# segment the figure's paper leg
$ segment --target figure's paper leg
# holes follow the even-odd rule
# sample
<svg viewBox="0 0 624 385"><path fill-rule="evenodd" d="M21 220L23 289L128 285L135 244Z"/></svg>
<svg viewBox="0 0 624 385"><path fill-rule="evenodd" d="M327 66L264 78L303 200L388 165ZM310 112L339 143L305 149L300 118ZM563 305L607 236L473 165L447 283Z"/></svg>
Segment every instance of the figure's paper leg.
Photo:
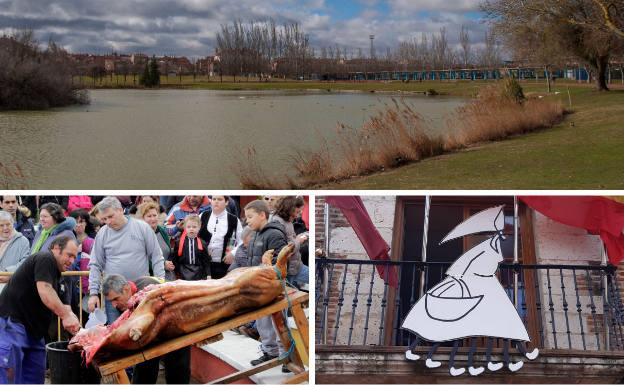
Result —
<svg viewBox="0 0 624 385"><path fill-rule="evenodd" d="M502 368L503 367L503 363L495 363L491 361L491 353L493 342L493 338L489 336L487 344L486 356L487 366L489 370L493 372L498 370Z"/></svg>
<svg viewBox="0 0 624 385"><path fill-rule="evenodd" d="M409 349L406 351L405 356L406 354L406 359L415 361L419 359L421 357L413 352L413 349L420 344L420 336L417 335L414 341L410 344Z"/></svg>
<svg viewBox="0 0 624 385"><path fill-rule="evenodd" d="M473 365L474 355L476 351L476 345L477 341L476 338L471 338L471 344L468 359L468 364L469 368L468 370L471 375L476 376L482 373L485 369L482 367L476 367L476 369Z"/></svg>
<svg viewBox="0 0 624 385"><path fill-rule="evenodd" d="M539 354L539 352L538 348L534 348L530 353L526 351L525 343L522 341L516 341L516 346L519 352L529 359L529 360L533 360L537 358Z"/></svg>
<svg viewBox="0 0 624 385"><path fill-rule="evenodd" d="M455 356L457 352L459 345L459 340L455 340L454 342L449 361L450 372L451 376L458 376L464 373L465 372L465 368L461 368L457 369L454 367Z"/></svg>
<svg viewBox="0 0 624 385"><path fill-rule="evenodd" d="M519 370L523 366L523 362L521 361L515 363L511 362L509 352L509 346L510 342L509 339L504 339L504 346L503 350L504 360L505 363L508 367L510 371L515 372Z"/></svg>
<svg viewBox="0 0 624 385"><path fill-rule="evenodd" d="M437 349L440 345L441 344L437 342L432 345L432 346L429 351L428 356L426 362L426 366L429 368L437 368L437 367L441 366L441 362L432 360L433 355Z"/></svg>

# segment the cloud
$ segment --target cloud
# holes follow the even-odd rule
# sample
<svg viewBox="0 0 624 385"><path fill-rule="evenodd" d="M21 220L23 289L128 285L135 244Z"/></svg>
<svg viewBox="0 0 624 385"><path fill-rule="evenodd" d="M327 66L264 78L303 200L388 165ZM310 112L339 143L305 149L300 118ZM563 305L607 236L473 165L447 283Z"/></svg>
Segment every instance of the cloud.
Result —
<svg viewBox="0 0 624 385"><path fill-rule="evenodd" d="M278 24L298 22L309 36L311 44L318 50L321 46L337 45L354 53L359 49L368 54L370 33L375 35L375 46L378 53L385 53L386 47L395 47L399 41L419 37L423 33L437 33L441 27L447 27L450 44L456 44L460 25L466 25L476 45L481 41L485 27L471 13L478 9L479 0L440 1L436 0L355 0L348 2L340 0L202 0L116 0L98 1L76 0L0 0L0 32L15 29L33 29L38 39L44 43L51 37L61 45L74 52L87 52L102 53L111 51L194 56L206 56L214 53L216 35L221 25L237 20L245 21L274 19ZM349 6L356 7L352 17L340 20L334 16L336 8Z"/></svg>
<svg viewBox="0 0 624 385"><path fill-rule="evenodd" d="M484 1L480 0L448 0L444 1L436 0L388 0L389 5L393 12L401 14L419 12L436 12L440 11L451 12L479 11L479 5Z"/></svg>

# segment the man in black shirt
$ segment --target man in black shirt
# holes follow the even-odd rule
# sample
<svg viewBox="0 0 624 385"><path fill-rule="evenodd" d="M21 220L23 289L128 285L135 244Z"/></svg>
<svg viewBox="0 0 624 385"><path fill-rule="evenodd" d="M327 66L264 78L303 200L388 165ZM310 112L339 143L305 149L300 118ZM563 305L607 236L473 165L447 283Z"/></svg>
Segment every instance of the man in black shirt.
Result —
<svg viewBox="0 0 624 385"><path fill-rule="evenodd" d="M118 310L122 312L126 310L128 301L134 294L149 285L163 283L153 277L141 277L133 282L118 274L110 274L103 279L102 286L102 290L107 299ZM188 384L190 381L190 348L189 346L170 352L163 356L165 368L165 376L167 384ZM157 380L158 376L160 358L155 358L136 365L132 377L132 384L155 384Z"/></svg>
<svg viewBox="0 0 624 385"><path fill-rule="evenodd" d="M58 283L62 272L66 271L75 260L78 248L76 241L66 236L55 238L48 251L43 251L29 256L16 271L7 285L0 295L0 383L45 383L45 353L44 336L52 319L52 312L61 318L64 328L74 335L80 328L79 320L72 312L71 307L62 303L58 295Z"/></svg>

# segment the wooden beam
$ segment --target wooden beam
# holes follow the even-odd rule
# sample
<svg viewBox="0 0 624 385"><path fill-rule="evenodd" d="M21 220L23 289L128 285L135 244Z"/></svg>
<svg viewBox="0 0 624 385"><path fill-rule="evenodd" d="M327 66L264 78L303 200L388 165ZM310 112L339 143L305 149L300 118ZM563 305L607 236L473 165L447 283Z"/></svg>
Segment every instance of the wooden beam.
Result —
<svg viewBox="0 0 624 385"><path fill-rule="evenodd" d="M295 304L297 305L293 305L291 311L298 330L301 336L303 343L303 348L305 349L305 353L308 354L309 350L309 323L307 318L300 304Z"/></svg>
<svg viewBox="0 0 624 385"><path fill-rule="evenodd" d="M280 311L271 314L275 328L283 346L285 351L290 350L292 344L289 336L285 318L283 313ZM297 349L293 349L293 351L290 356L290 360L298 366L302 367L304 366L301 358Z"/></svg>
<svg viewBox="0 0 624 385"><path fill-rule="evenodd" d="M101 377L101 383L106 384L130 384L130 383L129 379L125 370L120 370L120 371L112 373L113 374L103 375Z"/></svg>
<svg viewBox="0 0 624 385"><path fill-rule="evenodd" d="M303 382L309 380L309 372L305 372L301 373L287 379L282 383L285 384L294 384Z"/></svg>
<svg viewBox="0 0 624 385"><path fill-rule="evenodd" d="M280 365L287 361L287 359L282 359L276 358L269 361L267 361L261 364L245 370L225 376L210 382L210 384L225 384L233 382L250 376L272 368Z"/></svg>
<svg viewBox="0 0 624 385"><path fill-rule="evenodd" d="M96 365L103 376L114 373L120 370L179 349L202 341L238 326L242 325L262 317L269 316L276 313L281 314L281 311L288 308L288 302L284 297L269 305L257 310L239 315L233 318L227 319L219 323L186 335L181 336L128 356L102 362L95 360L94 364ZM297 291L289 293L291 305L301 304L308 301L308 293Z"/></svg>
<svg viewBox="0 0 624 385"><path fill-rule="evenodd" d="M296 363L290 362L285 365L293 372L293 373L298 374L305 372L305 367L294 364Z"/></svg>

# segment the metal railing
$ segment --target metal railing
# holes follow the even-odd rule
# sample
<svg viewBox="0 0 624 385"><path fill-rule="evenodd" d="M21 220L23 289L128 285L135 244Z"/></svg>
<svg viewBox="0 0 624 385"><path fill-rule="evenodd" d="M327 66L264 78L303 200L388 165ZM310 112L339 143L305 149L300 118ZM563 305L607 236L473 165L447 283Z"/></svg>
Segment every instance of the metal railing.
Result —
<svg viewBox="0 0 624 385"><path fill-rule="evenodd" d="M78 284L78 304L79 310L77 316L81 325L84 325L83 320L83 315L81 310L81 305L84 295L88 295L88 293L84 293L82 289L82 283L80 282L82 277L89 277L89 271L66 271L61 273L61 277L74 277L74 280L71 280L71 286ZM62 333L61 322L60 317L57 316L57 340L61 341L62 337ZM15 273L11 272L0 272L0 276L11 276ZM73 287L69 287L68 290L73 290ZM101 300L103 304L103 296Z"/></svg>
<svg viewBox="0 0 624 385"><path fill-rule="evenodd" d="M528 331L534 345L543 349L571 349L601 351L624 350L624 314L615 267L610 266L500 264L496 275L513 304L516 297L515 306ZM404 318L421 296L421 280L426 291L442 280L451 263L411 261L377 261L316 258L316 291L316 343L328 345L350 345L408 346L416 336L400 327ZM395 269L398 282L398 288L391 287L388 283L390 268ZM385 266L383 279L379 275L376 266Z"/></svg>

